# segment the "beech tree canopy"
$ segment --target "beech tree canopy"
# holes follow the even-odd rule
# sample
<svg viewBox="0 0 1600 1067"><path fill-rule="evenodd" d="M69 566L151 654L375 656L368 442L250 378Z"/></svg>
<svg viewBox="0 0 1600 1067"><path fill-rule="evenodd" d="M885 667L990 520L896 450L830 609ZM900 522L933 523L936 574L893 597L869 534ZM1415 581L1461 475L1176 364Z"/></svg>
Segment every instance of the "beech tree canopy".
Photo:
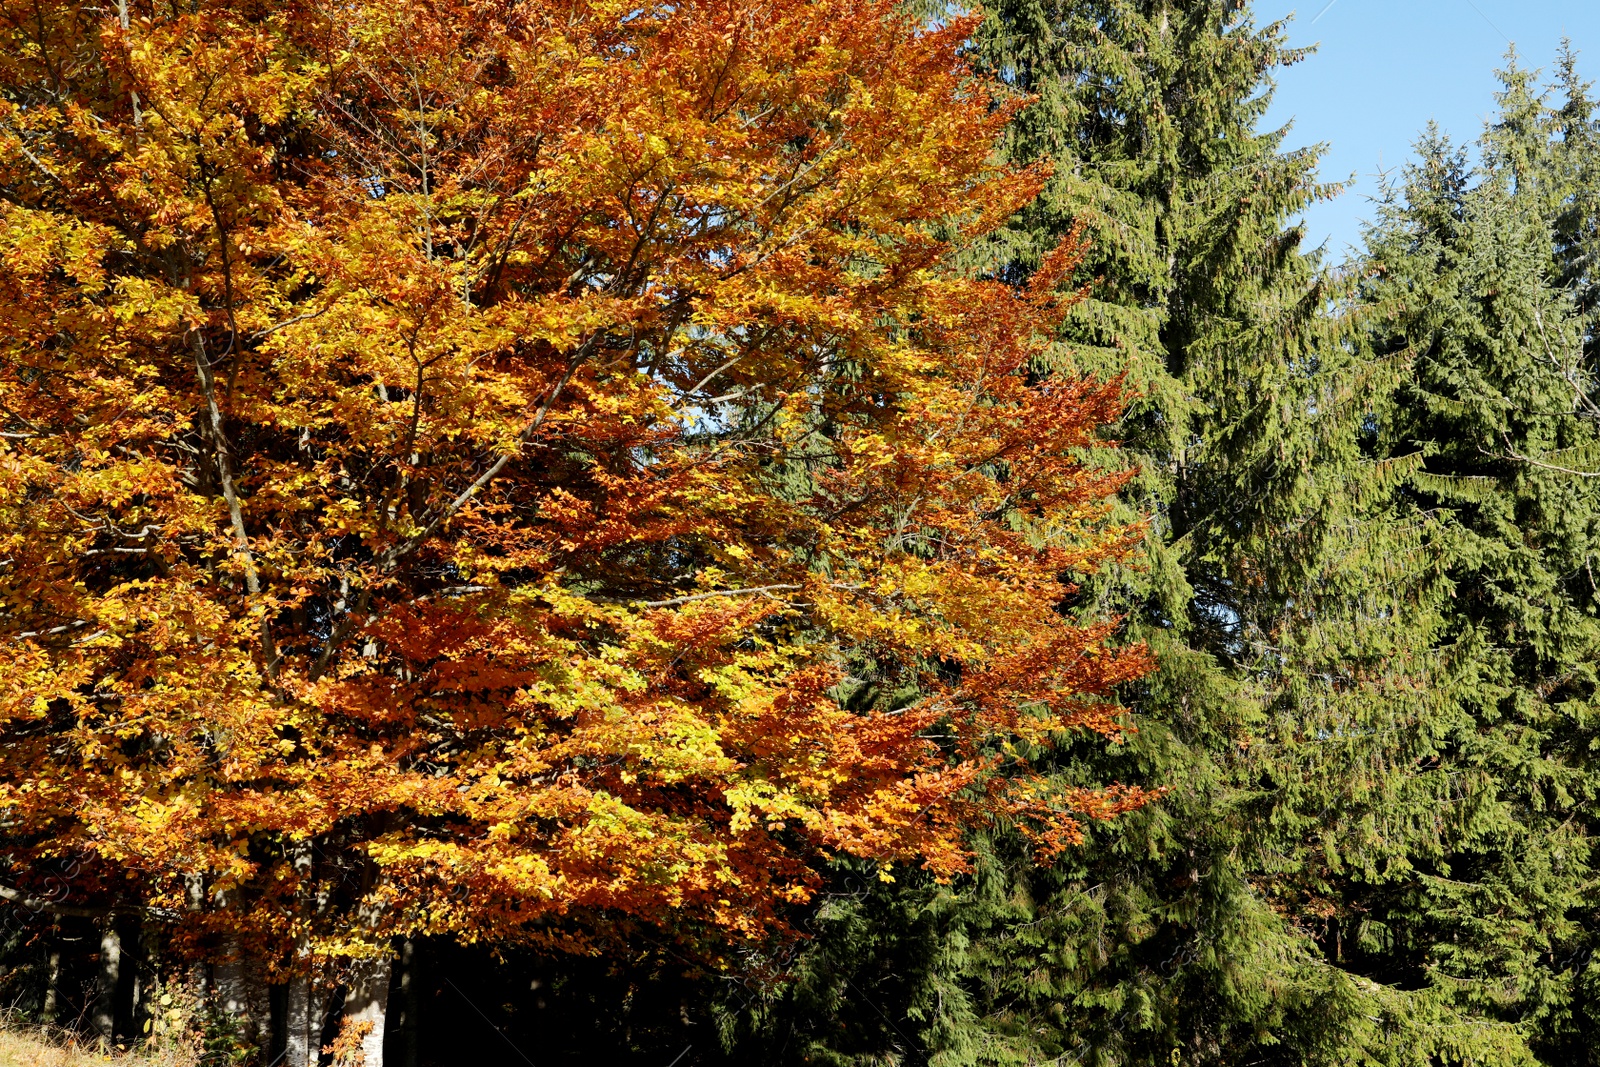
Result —
<svg viewBox="0 0 1600 1067"><path fill-rule="evenodd" d="M90 860L71 902L170 918L182 937L228 933L291 968L313 955L378 952L397 933L575 943L647 922L713 946L779 932L834 855L954 876L967 869L966 829L1005 814L1051 855L1080 837L1079 817L1107 818L1146 800L1138 787L1057 786L1028 770L1032 754L1065 733L1122 731L1112 689L1148 668L1142 647L1113 640L1116 620L1074 621L1058 611L1075 578L1128 551L1134 529L1106 522L1107 500L1127 478L1088 460L1122 401L1115 379L1029 375L1076 294L1057 285L1082 257L1070 234L1024 289L945 269L954 246L993 227L1035 195L1048 168L997 164L989 147L1011 114L958 57L970 19L928 31L883 2L819 4L289 6L221 4L116 15L68 3L6 11L2 67L3 444L4 766L0 795L17 892L59 860Z"/></svg>

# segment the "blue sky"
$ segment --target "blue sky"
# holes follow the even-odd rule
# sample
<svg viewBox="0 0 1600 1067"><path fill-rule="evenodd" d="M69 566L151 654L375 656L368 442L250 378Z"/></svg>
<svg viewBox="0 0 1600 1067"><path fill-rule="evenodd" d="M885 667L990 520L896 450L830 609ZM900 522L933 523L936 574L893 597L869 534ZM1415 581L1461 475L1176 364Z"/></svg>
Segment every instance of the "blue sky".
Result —
<svg viewBox="0 0 1600 1067"><path fill-rule="evenodd" d="M1308 216L1311 243L1326 241L1335 260L1360 239L1360 220L1372 216L1368 198L1376 194L1378 169L1403 165L1417 135L1431 118L1459 142L1476 140L1498 87L1494 75L1511 40L1526 65L1551 72L1561 36L1570 36L1580 53L1580 68L1590 81L1600 81L1600 0L1337 0L1329 7L1326 0L1255 0L1258 24L1294 14L1289 36L1294 45L1320 43L1318 51L1300 65L1281 71L1269 122L1276 125L1293 120L1288 147L1328 142L1320 176L1329 182L1354 176L1358 183L1333 203L1316 206Z"/></svg>

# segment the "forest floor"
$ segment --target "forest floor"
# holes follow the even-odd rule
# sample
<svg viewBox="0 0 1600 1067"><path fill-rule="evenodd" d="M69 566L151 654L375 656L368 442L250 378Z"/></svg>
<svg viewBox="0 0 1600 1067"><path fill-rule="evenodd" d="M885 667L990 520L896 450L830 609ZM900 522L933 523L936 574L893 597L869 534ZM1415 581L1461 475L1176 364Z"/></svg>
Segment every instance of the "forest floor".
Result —
<svg viewBox="0 0 1600 1067"><path fill-rule="evenodd" d="M0 1030L0 1067L107 1067L187 1067L187 1061L171 1056L152 1056L130 1053L103 1054L64 1037L57 1037L39 1032L13 1028Z"/></svg>

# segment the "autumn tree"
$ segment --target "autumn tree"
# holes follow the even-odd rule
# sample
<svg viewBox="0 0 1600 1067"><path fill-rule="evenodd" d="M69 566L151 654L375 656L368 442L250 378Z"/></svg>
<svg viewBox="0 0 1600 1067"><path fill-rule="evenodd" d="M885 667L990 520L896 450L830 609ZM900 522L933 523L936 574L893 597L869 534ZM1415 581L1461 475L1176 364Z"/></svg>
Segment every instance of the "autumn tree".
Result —
<svg viewBox="0 0 1600 1067"><path fill-rule="evenodd" d="M7 900L24 901L65 864L77 872L66 908L158 924L177 951L210 958L248 1020L261 980L290 981L288 1063L315 1062L321 981L343 980L377 1063L389 939L417 933L596 952L638 927L665 930L706 958L782 931L830 857L851 856L889 878L904 864L944 879L968 869L968 829L1001 816L1047 858L1078 840L1080 821L1137 807L1143 792L1035 774L1036 756L1071 730L1116 737L1122 724L1109 692L1148 667L1141 646L1117 647L1116 620L1061 611L1075 581L1132 546L1104 503L1128 477L1089 459L1120 406L1115 380L1028 372L1070 306L1080 246L1069 236L1023 286L949 270L950 249L990 230L1038 193L1047 170L996 164L989 147L1010 115L959 58L970 20L927 31L881 2L287 4L18 4L0 3L0 449L1 829Z"/></svg>

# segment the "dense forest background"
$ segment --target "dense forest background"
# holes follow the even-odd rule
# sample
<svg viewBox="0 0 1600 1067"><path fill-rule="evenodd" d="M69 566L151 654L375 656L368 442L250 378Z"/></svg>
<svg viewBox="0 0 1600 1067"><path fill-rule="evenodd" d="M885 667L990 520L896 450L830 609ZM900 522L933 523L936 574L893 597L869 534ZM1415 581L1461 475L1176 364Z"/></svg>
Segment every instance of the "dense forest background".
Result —
<svg viewBox="0 0 1600 1067"><path fill-rule="evenodd" d="M1123 639L1150 645L1156 669L1118 692L1137 728L1121 745L1088 738L1048 755L1048 774L1069 786L1124 781L1168 790L1159 801L1087 828L1087 840L1041 868L1029 841L997 824L975 837L976 871L945 882L913 868L886 882L871 862L839 861L798 925L805 936L772 956L710 968L645 935L604 960L416 936L398 947L386 1058L397 1064L489 1063L1087 1065L1600 1065L1600 886L1592 843L1600 829L1600 583L1600 112L1572 47L1541 72L1509 55L1495 112L1474 145L1422 130L1413 159L1389 178L1359 259L1341 264L1304 245L1299 213L1340 189L1319 182L1317 151L1285 151L1283 131L1261 129L1275 71L1308 57L1236 0L998 0L968 44L977 66L1028 98L996 148L1009 162L1055 161L1039 198L961 253L961 268L1018 285L1077 227L1089 249L1070 286L1088 286L1034 373L1124 375L1133 400L1107 435L1123 445L1097 460L1136 471L1115 503L1119 520L1149 520L1136 553L1088 578L1064 611L1123 620ZM0 996L28 1018L87 1019L96 1011L101 919L33 914L8 922Z"/></svg>

